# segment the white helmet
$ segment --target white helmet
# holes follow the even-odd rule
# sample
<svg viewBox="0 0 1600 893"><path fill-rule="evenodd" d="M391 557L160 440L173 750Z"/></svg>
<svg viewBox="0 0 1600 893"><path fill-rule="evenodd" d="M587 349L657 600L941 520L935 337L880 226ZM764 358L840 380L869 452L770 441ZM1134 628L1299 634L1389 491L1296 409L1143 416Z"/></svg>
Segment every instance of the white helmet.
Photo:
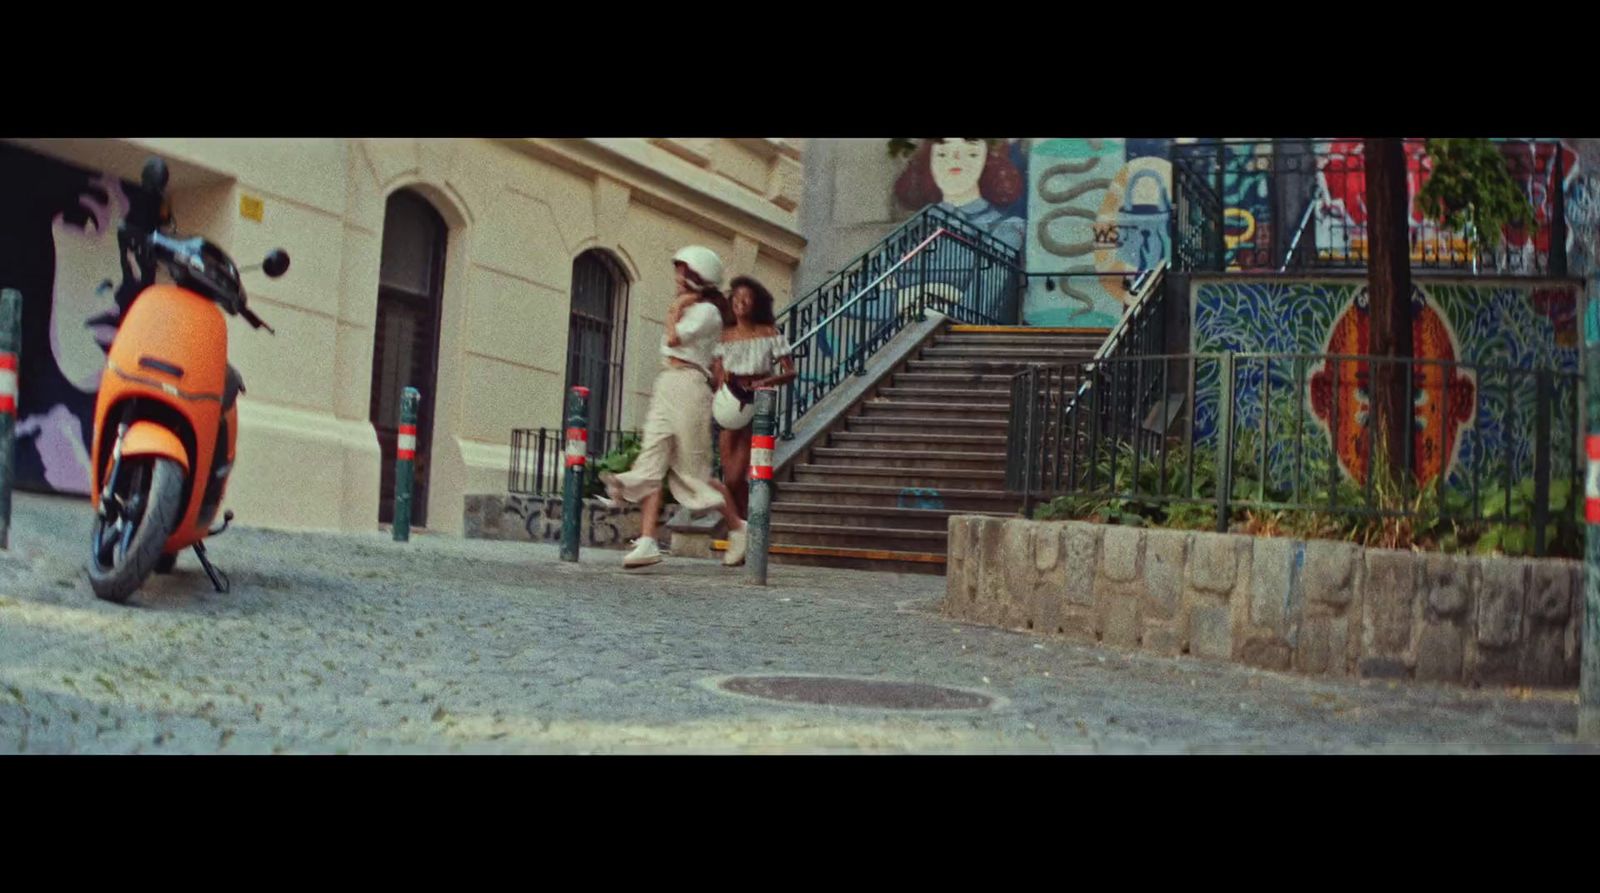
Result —
<svg viewBox="0 0 1600 893"><path fill-rule="evenodd" d="M723 273L723 265L717 254L710 249L700 246L686 246L678 251L673 257L673 263L682 263L697 275L706 287L720 287Z"/></svg>
<svg viewBox="0 0 1600 893"><path fill-rule="evenodd" d="M754 403L741 404L737 397L732 394L726 384L717 390L713 403L713 416L719 426L725 430L740 430L750 423L755 413Z"/></svg>

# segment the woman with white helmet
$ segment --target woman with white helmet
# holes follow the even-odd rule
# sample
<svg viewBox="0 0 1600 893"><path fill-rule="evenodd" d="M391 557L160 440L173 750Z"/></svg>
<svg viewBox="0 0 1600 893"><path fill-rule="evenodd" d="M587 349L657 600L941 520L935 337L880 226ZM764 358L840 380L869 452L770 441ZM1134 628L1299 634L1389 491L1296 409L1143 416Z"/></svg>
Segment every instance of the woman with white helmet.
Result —
<svg viewBox="0 0 1600 893"><path fill-rule="evenodd" d="M748 530L726 487L712 478L711 416L712 412L711 366L724 326L734 324L732 310L719 290L723 263L711 249L689 245L672 257L679 294L668 311L662 345L663 367L658 376L644 428L641 452L627 473L600 475L611 499L642 504L641 535L634 548L624 559L625 567L634 568L657 564L662 558L656 538L662 500L661 485L664 476L678 503L694 512L720 508L729 528L729 545L723 563L732 566L743 561Z"/></svg>

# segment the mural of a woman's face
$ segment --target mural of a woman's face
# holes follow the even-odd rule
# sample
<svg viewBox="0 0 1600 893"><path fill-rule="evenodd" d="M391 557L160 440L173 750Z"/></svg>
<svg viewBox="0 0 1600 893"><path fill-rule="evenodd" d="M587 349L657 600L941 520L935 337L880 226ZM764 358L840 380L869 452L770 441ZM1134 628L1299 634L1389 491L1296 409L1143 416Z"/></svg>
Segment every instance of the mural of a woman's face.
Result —
<svg viewBox="0 0 1600 893"><path fill-rule="evenodd" d="M57 213L52 222L55 256L53 296L50 331L51 350L57 366L64 378L80 391L91 394L97 390L109 346L115 334L121 311L115 297L122 278L116 231L129 212L129 202L117 178L102 175L93 179L78 201L84 214Z"/></svg>
<svg viewBox="0 0 1600 893"><path fill-rule="evenodd" d="M988 153L987 143L980 139L946 138L932 145L930 163L933 177L946 202L959 206L969 203L979 198L979 181L983 173Z"/></svg>

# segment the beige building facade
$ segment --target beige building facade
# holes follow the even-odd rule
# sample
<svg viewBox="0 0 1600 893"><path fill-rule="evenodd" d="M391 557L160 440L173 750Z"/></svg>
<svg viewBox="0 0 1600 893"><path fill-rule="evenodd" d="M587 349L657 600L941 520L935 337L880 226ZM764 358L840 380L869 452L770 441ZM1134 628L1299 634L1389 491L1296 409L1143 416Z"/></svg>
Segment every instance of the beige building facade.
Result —
<svg viewBox="0 0 1600 893"><path fill-rule="evenodd" d="M379 524L382 454L374 423L374 360L381 341L380 286L391 281L383 233L397 192L422 199L442 223L442 273L438 277L434 382L405 382L433 390L426 514L428 530L459 534L465 495L505 492L512 429L561 426L578 258L599 258L620 281L625 339L616 352L621 386L613 416L624 429L641 426L651 393L666 307L674 295L670 256L685 244L703 244L720 253L730 276L754 274L786 304L805 245L798 222L804 141L788 139L607 139L210 139L12 140L14 147L136 182L145 157L161 155L172 169L169 193L180 231L219 243L243 268L277 246L291 253L292 269L277 281L246 273L252 308L277 330L275 336L230 319L230 361L244 376L238 455L225 504L246 524L299 529L370 530Z"/></svg>

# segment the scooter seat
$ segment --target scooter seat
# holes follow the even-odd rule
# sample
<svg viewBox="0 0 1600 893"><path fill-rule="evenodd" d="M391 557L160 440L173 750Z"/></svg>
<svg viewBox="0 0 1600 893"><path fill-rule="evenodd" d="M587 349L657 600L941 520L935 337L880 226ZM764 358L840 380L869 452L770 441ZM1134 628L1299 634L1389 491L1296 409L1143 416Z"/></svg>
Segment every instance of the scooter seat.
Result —
<svg viewBox="0 0 1600 893"><path fill-rule="evenodd" d="M241 374L230 364L226 367L225 384L222 406L223 411L226 412L234 406L238 394L246 392L245 385Z"/></svg>

